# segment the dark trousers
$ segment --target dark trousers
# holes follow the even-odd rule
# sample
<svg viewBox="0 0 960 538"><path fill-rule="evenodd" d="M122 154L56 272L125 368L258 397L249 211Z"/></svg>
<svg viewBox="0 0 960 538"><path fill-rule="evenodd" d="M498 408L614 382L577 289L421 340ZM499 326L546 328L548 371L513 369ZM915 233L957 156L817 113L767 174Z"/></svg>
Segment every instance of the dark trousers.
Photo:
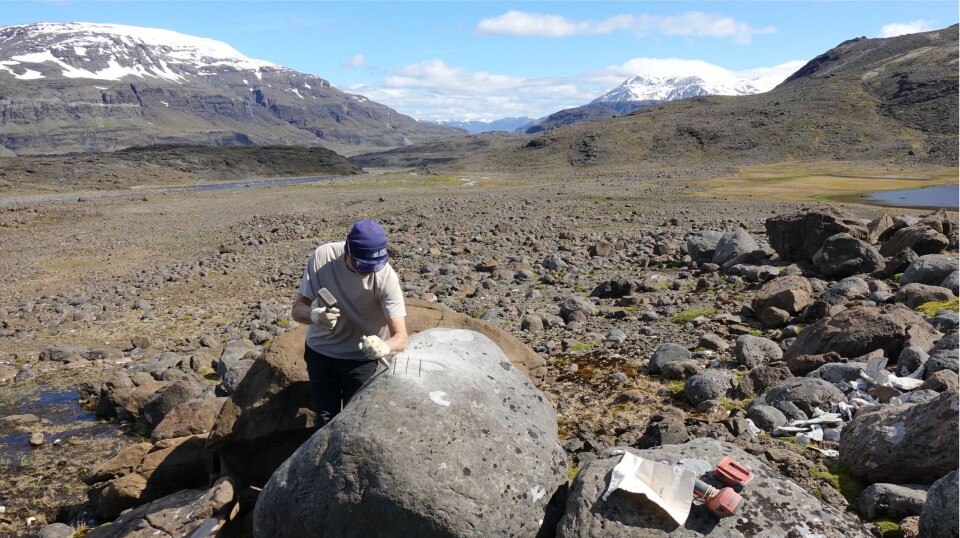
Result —
<svg viewBox="0 0 960 538"><path fill-rule="evenodd" d="M324 426L337 415L364 383L368 379L375 373L377 366L377 361L361 361L338 359L321 354L313 350L309 346L305 346L304 358L306 362L309 380L315 403L315 411L317 415L317 429Z"/></svg>

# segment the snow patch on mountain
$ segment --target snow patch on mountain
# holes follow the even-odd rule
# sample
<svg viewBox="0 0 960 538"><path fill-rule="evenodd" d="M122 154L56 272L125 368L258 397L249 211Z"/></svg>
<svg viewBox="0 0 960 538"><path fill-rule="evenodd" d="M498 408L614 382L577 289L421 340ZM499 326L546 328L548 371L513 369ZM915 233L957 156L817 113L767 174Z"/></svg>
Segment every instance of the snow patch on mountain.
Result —
<svg viewBox="0 0 960 538"><path fill-rule="evenodd" d="M180 71L185 67L199 75L212 75L218 67L253 71L259 80L262 68L287 69L269 62L248 58L226 43L210 39L191 36L167 30L98 23L38 23L32 25L0 27L0 44L18 44L18 53L7 58L0 58L0 70L6 71L21 79L44 78L36 66L44 64L60 70L63 77L118 81L127 76L159 78L173 82L183 82L185 78ZM92 69L79 64L95 60L98 67Z"/></svg>

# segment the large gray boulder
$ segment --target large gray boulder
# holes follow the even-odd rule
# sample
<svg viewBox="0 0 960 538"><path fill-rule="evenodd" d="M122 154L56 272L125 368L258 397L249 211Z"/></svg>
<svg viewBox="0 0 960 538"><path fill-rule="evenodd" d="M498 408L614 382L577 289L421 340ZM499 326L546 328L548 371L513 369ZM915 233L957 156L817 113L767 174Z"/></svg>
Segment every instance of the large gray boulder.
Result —
<svg viewBox="0 0 960 538"><path fill-rule="evenodd" d="M937 286L941 285L948 276L958 270L958 261L956 257L937 254L927 254L919 257L908 266L899 280L899 284L904 285L914 283Z"/></svg>
<svg viewBox="0 0 960 538"><path fill-rule="evenodd" d="M834 208L830 207L824 209L790 215L783 215L767 219L765 225L769 242L783 260L810 261L813 256L823 245L827 238L840 233L846 233L853 237L863 240L868 238L868 230L860 221Z"/></svg>
<svg viewBox="0 0 960 538"><path fill-rule="evenodd" d="M958 441L958 413L960 409L957 392L951 391L942 393L932 400L921 404L906 404L898 406L885 406L879 410L857 415L843 430L839 447L840 461L856 475L871 481L929 484L958 467L958 452L960 448Z"/></svg>
<svg viewBox="0 0 960 538"><path fill-rule="evenodd" d="M730 372L722 370L708 370L704 372L694 375L687 379L684 385L684 393L687 400L694 405L698 405L705 401L716 399L727 395L734 385L734 380L733 376Z"/></svg>
<svg viewBox="0 0 960 538"><path fill-rule="evenodd" d="M735 445L708 438L696 438L684 444L663 446L640 451L630 448L621 449L655 461L664 460L693 469L698 475L714 467L725 457L731 457L754 473L754 478L743 490L744 506L736 516L719 519L709 513L705 505L695 503L684 525L678 525L659 507L642 495L616 491L605 501L600 499L607 487L610 473L623 456L610 450L583 466L572 485L565 512L556 532L559 538L603 537L608 538L693 537L713 536L721 537L827 537L866 538L872 536L867 530L832 506L824 504L814 496L771 468L764 462Z"/></svg>
<svg viewBox="0 0 960 538"><path fill-rule="evenodd" d="M790 402L802 411L808 416L813 416L813 410L818 408L824 411L829 411L833 405L841 401L845 401L844 394L833 384L820 378L802 377L783 379L773 385L766 395L766 403L779 408L779 404L783 402Z"/></svg>
<svg viewBox="0 0 960 538"><path fill-rule="evenodd" d="M705 230L691 237L687 241L687 250L689 254L694 261L708 261L712 260L718 244L720 240L723 236L723 232L711 230Z"/></svg>
<svg viewBox="0 0 960 538"><path fill-rule="evenodd" d="M549 500L567 481L566 459L557 437L556 416L548 400L490 339L472 330L432 329L412 336L407 350L394 358L393 367L373 377L334 420L317 432L275 472L260 494L254 513L254 533L260 537L313 536L322 528L327 536L382 536L385 528L394 536L536 536L546 518Z"/></svg>
<svg viewBox="0 0 960 538"><path fill-rule="evenodd" d="M712 260L713 263L721 265L737 256L757 250L759 247L754 238L745 230L738 228L725 233L717 244Z"/></svg>
<svg viewBox="0 0 960 538"><path fill-rule="evenodd" d="M813 255L812 260L817 267L821 274L829 278L842 278L861 273L871 273L884 267L884 259L876 249L869 244L846 233L840 233L828 238L820 249Z"/></svg>
<svg viewBox="0 0 960 538"><path fill-rule="evenodd" d="M935 329L926 322L922 316L900 304L877 307L856 307L845 310L832 317L824 318L804 329L784 354L784 359L788 361L797 357L809 355L822 355L833 351L841 357L852 359L860 357L877 350L882 350L885 356L891 359L897 358L904 347L916 345L928 350L939 336Z"/></svg>
<svg viewBox="0 0 960 538"><path fill-rule="evenodd" d="M957 538L960 534L958 527L958 507L960 503L958 499L958 490L960 486L958 482L958 471L954 470L934 483L928 491L927 499L921 514L919 526L920 536L927 538Z"/></svg>
<svg viewBox="0 0 960 538"><path fill-rule="evenodd" d="M235 476L250 484L262 486L272 474L314 431L316 422L306 368L303 358L306 325L277 336L263 356L257 360L236 390L222 406L208 439L207 450L213 472ZM518 371L527 375L536 383L543 380L546 370L545 360L511 334L495 325L423 300L406 298L406 324L410 334L437 327L464 328L480 332L495 342L507 355Z"/></svg>
<svg viewBox="0 0 960 538"><path fill-rule="evenodd" d="M689 361L692 356L691 352L684 347L676 343L668 342L661 345L654 353L647 366L647 371L652 374L660 374L665 364L674 362Z"/></svg>
<svg viewBox="0 0 960 538"><path fill-rule="evenodd" d="M768 339L747 334L738 336L735 346L735 354L737 362L751 369L762 365L781 360L783 356L783 351L776 342Z"/></svg>
<svg viewBox="0 0 960 538"><path fill-rule="evenodd" d="M903 285L894 296L894 301L903 304L912 309L930 302L947 302L954 298L954 293L950 290L939 286L914 283Z"/></svg>
<svg viewBox="0 0 960 538"><path fill-rule="evenodd" d="M859 506L860 514L867 520L872 521L883 519L898 521L906 517L920 515L927 498L927 487L918 485L900 485L884 483L875 483L864 489L859 498Z"/></svg>

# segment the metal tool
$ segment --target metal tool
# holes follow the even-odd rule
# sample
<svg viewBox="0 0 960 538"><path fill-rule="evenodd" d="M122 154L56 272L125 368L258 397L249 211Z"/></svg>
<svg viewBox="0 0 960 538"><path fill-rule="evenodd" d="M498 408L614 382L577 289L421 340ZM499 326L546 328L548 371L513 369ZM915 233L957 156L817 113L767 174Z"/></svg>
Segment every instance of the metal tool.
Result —
<svg viewBox="0 0 960 538"><path fill-rule="evenodd" d="M336 299L329 290L325 288L321 288L318 292L318 298L328 307L335 307L337 303Z"/></svg>

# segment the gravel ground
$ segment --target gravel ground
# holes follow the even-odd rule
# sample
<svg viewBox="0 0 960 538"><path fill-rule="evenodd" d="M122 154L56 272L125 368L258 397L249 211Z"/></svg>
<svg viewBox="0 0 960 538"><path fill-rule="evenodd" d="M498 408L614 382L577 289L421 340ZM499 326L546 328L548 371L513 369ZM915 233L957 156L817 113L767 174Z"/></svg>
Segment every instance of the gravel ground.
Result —
<svg viewBox="0 0 960 538"><path fill-rule="evenodd" d="M0 273L6 276L0 286L0 367L15 371L29 364L37 377L0 385L0 417L21 412L15 392L51 385L67 390L104 374L98 365L65 371L39 360L40 351L55 344L75 344L96 348L129 349L131 338L146 337L159 350L195 349L204 335L223 342L288 327L289 309L306 259L318 243L342 239L357 218L377 218L387 228L393 263L409 296L433 299L507 329L547 359L550 371L542 387L558 411L558 426L572 464L576 468L607 446L636 443L652 416L679 409L693 430L725 416L746 402L726 401L723 409L695 409L678 396L677 383L665 383L642 368L657 347L668 341L697 349L702 335L717 335L731 345L736 335L748 331L770 333L740 312L760 284L690 267L679 248L696 230L745 228L765 247L764 220L773 215L794 212L809 204L701 197L679 180L638 181L615 177L585 180L438 182L411 176L401 181L378 176L327 183L218 192L176 192L11 205L0 210ZM77 436L54 447L50 443L33 452L34 458L0 461L0 504L7 503L0 522L10 533L23 532L27 516L50 522L84 514L81 477L117 447L139 441L136 436ZM644 284L631 301L594 299L596 313L568 324L558 318L561 302L570 297L586 298L598 285L620 279ZM808 471L823 465L816 454L800 453L800 457L783 456L781 470L831 504L846 506L840 493ZM733 348L719 353L704 347L694 354L702 364L726 364ZM755 450L797 451L779 440L757 440ZM870 219L884 212L879 207L846 206L853 214ZM549 270L543 260L558 256L566 267Z"/></svg>

